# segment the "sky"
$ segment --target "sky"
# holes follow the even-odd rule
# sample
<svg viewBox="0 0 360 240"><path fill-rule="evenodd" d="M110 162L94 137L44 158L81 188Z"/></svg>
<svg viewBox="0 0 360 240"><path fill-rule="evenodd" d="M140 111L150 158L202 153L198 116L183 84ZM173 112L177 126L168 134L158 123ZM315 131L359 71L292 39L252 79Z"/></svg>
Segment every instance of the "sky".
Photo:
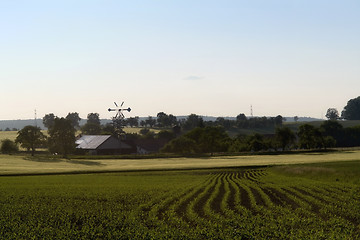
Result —
<svg viewBox="0 0 360 240"><path fill-rule="evenodd" d="M176 115L188 115L192 113L205 116L236 116L241 113L250 116L252 106L253 116L294 116L324 118L328 108L336 108L340 113L349 100L360 96L360 1L306 0L216 0L134 0L130 1L114 0L74 0L48 1L2 0L0 4L0 110L0 120L34 119L35 108L38 119L51 112L62 118L70 112L78 112L85 120L88 113L99 113L100 118L111 118L115 114L106 110L124 101L124 107L132 107L131 113L125 113L126 117L139 117L155 116L159 112Z"/></svg>

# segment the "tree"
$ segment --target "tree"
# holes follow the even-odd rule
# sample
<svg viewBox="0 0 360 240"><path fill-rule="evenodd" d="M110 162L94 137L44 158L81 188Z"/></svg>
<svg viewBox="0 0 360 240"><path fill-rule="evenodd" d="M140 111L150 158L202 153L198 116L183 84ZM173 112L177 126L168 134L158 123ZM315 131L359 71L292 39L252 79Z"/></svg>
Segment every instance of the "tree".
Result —
<svg viewBox="0 0 360 240"><path fill-rule="evenodd" d="M309 124L304 124L299 127L298 133L299 139L299 147L305 149L322 148L324 145L324 141L321 133L320 130Z"/></svg>
<svg viewBox="0 0 360 240"><path fill-rule="evenodd" d="M174 132L173 131L165 130L160 130L162 131L158 132L157 137L159 139L163 139L167 141L169 141L175 138L176 136Z"/></svg>
<svg viewBox="0 0 360 240"><path fill-rule="evenodd" d="M281 115L277 115L279 116L276 116L274 120L275 124L275 126L282 126L282 124L284 120L284 119Z"/></svg>
<svg viewBox="0 0 360 240"><path fill-rule="evenodd" d="M324 121L320 126L319 128L321 132L324 137L332 137L336 142L340 147L344 142L346 138L345 136L345 132L343 126L337 121L331 120L327 120L329 121Z"/></svg>
<svg viewBox="0 0 360 240"><path fill-rule="evenodd" d="M21 144L21 147L26 148L28 151L31 150L31 155L34 156L35 152L35 148L41 146L45 141L45 135L42 133L40 128L34 126L28 125L18 132L18 136L16 138L15 142Z"/></svg>
<svg viewBox="0 0 360 240"><path fill-rule="evenodd" d="M326 115L325 115L328 119L329 120L335 120L339 119L339 114L337 109L335 108L329 108L327 111Z"/></svg>
<svg viewBox="0 0 360 240"><path fill-rule="evenodd" d="M201 152L210 153L211 153L211 155L215 152L226 152L228 147L229 137L227 133L225 131L223 127L212 127L208 126L204 128L198 128L202 130L202 132L199 141L200 141L199 145L201 150Z"/></svg>
<svg viewBox="0 0 360 240"><path fill-rule="evenodd" d="M93 123L86 123L81 129L82 133L86 135L97 135L101 133L101 126L97 124Z"/></svg>
<svg viewBox="0 0 360 240"><path fill-rule="evenodd" d="M49 148L50 152L62 154L63 158L67 158L68 154L72 153L75 149L75 131L76 131L71 122L71 121L64 118L60 118L56 117L54 121L54 125L53 126L48 132L50 136L48 139Z"/></svg>
<svg viewBox="0 0 360 240"><path fill-rule="evenodd" d="M78 129L80 128L79 123L81 119L79 116L80 115L76 112L72 113L68 113L68 116L67 114L66 119L70 120L74 128Z"/></svg>
<svg viewBox="0 0 360 240"><path fill-rule="evenodd" d="M172 140L164 147L163 152L184 153L206 153L223 152L227 151L230 139L225 131L222 127L216 127L208 126L206 127L198 127L193 129L184 135Z"/></svg>
<svg viewBox="0 0 360 240"><path fill-rule="evenodd" d="M202 119L202 117L195 114L190 114L186 119L184 123L183 122L183 127L185 130L189 130L193 129L197 127L204 127L203 117Z"/></svg>
<svg viewBox="0 0 360 240"><path fill-rule="evenodd" d="M294 120L296 123L299 119L299 117L298 116L294 116Z"/></svg>
<svg viewBox="0 0 360 240"><path fill-rule="evenodd" d="M99 125L101 124L100 121L99 114L97 113L89 113L87 116L87 123L95 124Z"/></svg>
<svg viewBox="0 0 360 240"><path fill-rule="evenodd" d="M150 126L152 128L156 123L156 119L152 119L154 118L150 116L145 120L146 126Z"/></svg>
<svg viewBox="0 0 360 240"><path fill-rule="evenodd" d="M196 147L196 142L193 140L185 136L181 136L172 140L164 146L161 150L161 152L172 153L188 154L197 152Z"/></svg>
<svg viewBox="0 0 360 240"><path fill-rule="evenodd" d="M169 125L168 116L167 114L163 112L159 112L157 115L157 120L159 128L160 127L165 127Z"/></svg>
<svg viewBox="0 0 360 240"><path fill-rule="evenodd" d="M147 128L143 128L138 132L141 134L142 138L149 139L154 139L155 133L156 132L150 131L151 130Z"/></svg>
<svg viewBox="0 0 360 240"><path fill-rule="evenodd" d="M242 113L240 114L236 117L236 121L240 122L241 121L247 121L247 118L245 114Z"/></svg>
<svg viewBox="0 0 360 240"><path fill-rule="evenodd" d="M352 99L347 102L347 104L342 112L342 118L343 118L347 120L360 120L360 95L359 97Z"/></svg>
<svg viewBox="0 0 360 240"><path fill-rule="evenodd" d="M275 131L275 138L278 144L279 144L283 151L291 147L292 143L293 145L295 140L295 135L291 130L290 128L286 127L277 127Z"/></svg>
<svg viewBox="0 0 360 240"><path fill-rule="evenodd" d="M255 151L255 152L259 151L264 150L267 148L264 137L263 135L256 133L252 135L247 137L246 140L246 141L248 145L248 149L251 151Z"/></svg>
<svg viewBox="0 0 360 240"><path fill-rule="evenodd" d="M131 126L129 127L138 127L139 123L139 117L131 117L127 119L127 123Z"/></svg>
<svg viewBox="0 0 360 240"><path fill-rule="evenodd" d="M17 144L13 141L9 139L6 139L2 140L2 142L1 149L0 149L3 154L9 154L17 152L19 150Z"/></svg>
<svg viewBox="0 0 360 240"><path fill-rule="evenodd" d="M54 123L55 115L52 113L48 114L46 114L43 118L43 123L45 127L49 129L52 128L52 127Z"/></svg>
<svg viewBox="0 0 360 240"><path fill-rule="evenodd" d="M157 120L159 128L160 127L170 127L176 124L177 122L177 121L176 117L172 115L173 114L167 115L167 114L163 112L159 112L157 115Z"/></svg>
<svg viewBox="0 0 360 240"><path fill-rule="evenodd" d="M98 113L89 113L87 116L87 122L81 129L82 133L88 135L97 135L101 133L101 126L100 122L99 115Z"/></svg>

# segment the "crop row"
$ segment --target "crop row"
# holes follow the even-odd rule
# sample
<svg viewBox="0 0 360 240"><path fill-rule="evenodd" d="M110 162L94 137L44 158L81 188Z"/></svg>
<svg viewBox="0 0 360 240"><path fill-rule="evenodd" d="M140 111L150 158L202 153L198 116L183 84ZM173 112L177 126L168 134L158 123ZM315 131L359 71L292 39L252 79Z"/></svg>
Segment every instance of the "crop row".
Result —
<svg viewBox="0 0 360 240"><path fill-rule="evenodd" d="M276 219L292 213L299 221L309 219L315 221L330 222L334 221L340 224L358 226L360 222L358 217L359 211L353 211L358 199L354 198L346 187L333 186L329 184L321 184L309 181L300 182L285 182L281 184L272 183L265 170L245 170L247 171L225 172L211 174L207 180L200 185L189 188L185 191L168 194L142 208L141 215L146 215L156 225L172 226L178 228L190 227L199 229L211 225L213 229L217 226L221 227L230 222L241 226L240 221L252 219L266 215L269 219Z"/></svg>

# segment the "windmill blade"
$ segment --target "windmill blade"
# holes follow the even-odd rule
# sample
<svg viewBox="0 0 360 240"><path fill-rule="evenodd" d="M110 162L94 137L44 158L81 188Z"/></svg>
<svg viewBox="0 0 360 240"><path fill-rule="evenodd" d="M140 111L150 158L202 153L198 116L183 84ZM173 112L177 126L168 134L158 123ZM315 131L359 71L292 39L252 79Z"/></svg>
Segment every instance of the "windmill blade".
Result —
<svg viewBox="0 0 360 240"><path fill-rule="evenodd" d="M120 112L116 113L115 118L117 118L119 113Z"/></svg>
<svg viewBox="0 0 360 240"><path fill-rule="evenodd" d="M123 101L120 107L122 107L124 103L124 101Z"/></svg>
<svg viewBox="0 0 360 240"><path fill-rule="evenodd" d="M117 108L118 106L116 102L115 101L114 103Z"/></svg>
<svg viewBox="0 0 360 240"><path fill-rule="evenodd" d="M120 113L123 119L124 118L125 118L124 114L121 112Z"/></svg>
<svg viewBox="0 0 360 240"><path fill-rule="evenodd" d="M130 106L128 109L126 109L129 113L131 110Z"/></svg>

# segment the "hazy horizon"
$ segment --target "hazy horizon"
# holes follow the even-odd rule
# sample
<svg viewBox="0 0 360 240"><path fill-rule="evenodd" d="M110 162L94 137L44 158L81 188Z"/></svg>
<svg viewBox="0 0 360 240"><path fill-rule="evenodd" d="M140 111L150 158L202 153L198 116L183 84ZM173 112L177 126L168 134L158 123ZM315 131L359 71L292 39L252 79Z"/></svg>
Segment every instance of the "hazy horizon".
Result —
<svg viewBox="0 0 360 240"><path fill-rule="evenodd" d="M188 115L192 113L204 116L235 116L242 113L250 117L252 108L254 116L301 116L324 119L327 108L337 108L340 114L348 100L358 97L360 86L360 14L360 1L337 1L282 0L268 1L263 0L251 1L108 1L20 1L2 1L0 11L0 24L3 36L0 40L1 58L1 72L0 119L8 120L23 119L33 119L35 108L39 119L50 112L58 116L65 116L70 112L78 112L83 119L91 112L100 113L100 118L109 119L114 115L106 110L114 105L115 101L133 109L126 117L153 115L161 111L175 115Z"/></svg>

